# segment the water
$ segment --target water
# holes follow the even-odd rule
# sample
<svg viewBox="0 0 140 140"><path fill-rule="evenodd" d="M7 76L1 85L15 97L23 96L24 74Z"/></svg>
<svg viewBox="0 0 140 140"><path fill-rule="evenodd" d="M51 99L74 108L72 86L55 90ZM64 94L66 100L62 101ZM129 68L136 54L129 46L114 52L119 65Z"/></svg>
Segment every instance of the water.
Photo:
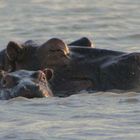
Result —
<svg viewBox="0 0 140 140"><path fill-rule="evenodd" d="M126 140L133 140L131 139L139 140L140 136L139 131L140 133L140 97L139 93L127 92L122 94L118 94L115 92L102 92L91 94L86 93L84 90L81 94L71 96L67 98L52 98L32 99L18 98L6 101L0 101L0 140L5 140L9 139L18 140L72 140L119 140L117 139ZM23 0L25 1L18 0L0 0L0 49L5 48L7 44L10 40L21 41L23 42L29 39L37 40L42 43L53 37L58 37L64 40L68 43L81 37L86 36L92 40L97 48L104 48L129 52L136 51L140 51L140 0L86 0Z"/></svg>

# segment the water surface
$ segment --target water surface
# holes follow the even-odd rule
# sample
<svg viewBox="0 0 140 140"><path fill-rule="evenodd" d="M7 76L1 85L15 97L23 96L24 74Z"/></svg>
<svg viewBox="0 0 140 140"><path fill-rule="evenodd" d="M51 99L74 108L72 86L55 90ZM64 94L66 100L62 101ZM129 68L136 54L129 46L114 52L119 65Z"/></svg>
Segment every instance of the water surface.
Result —
<svg viewBox="0 0 140 140"><path fill-rule="evenodd" d="M32 99L18 98L7 101L0 101L0 140L5 140L9 139L18 140L44 140L48 139L57 140L94 140L92 139L101 140L133 140L131 139L139 140L140 136L140 97L139 93L128 92L120 94L113 92L103 92L88 94L85 90L80 94L71 96L67 98L54 98ZM4 49L10 40L19 41L23 42L29 39L37 40L42 43L53 37L58 37L62 39L67 43L68 43L81 37L86 36L92 40L97 48L104 48L129 52L136 51L140 51L140 0L86 0L23 0L25 1L17 0L0 0L0 49Z"/></svg>

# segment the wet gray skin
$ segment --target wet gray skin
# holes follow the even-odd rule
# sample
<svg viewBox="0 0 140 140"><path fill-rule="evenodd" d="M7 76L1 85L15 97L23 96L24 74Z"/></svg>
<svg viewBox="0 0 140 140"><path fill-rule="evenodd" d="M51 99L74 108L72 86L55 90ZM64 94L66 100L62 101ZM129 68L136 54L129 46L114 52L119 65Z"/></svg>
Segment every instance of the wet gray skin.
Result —
<svg viewBox="0 0 140 140"><path fill-rule="evenodd" d="M35 45L28 47L24 47L14 42L9 43L7 47L7 55L9 59L15 64L15 70L20 69L36 70L37 69L51 68L54 70L54 74L53 78L50 82L53 92L55 96L68 96L72 94L79 93L76 91L85 90L104 91L113 89L126 90L131 90L135 91L139 90L140 72L140 53L128 53L116 51L101 49L94 48L90 47L76 46L78 47L68 47L62 40L55 38L49 40L44 44L37 47L32 47Z"/></svg>
<svg viewBox="0 0 140 140"><path fill-rule="evenodd" d="M5 100L6 100L17 97L22 96L22 97L31 98L35 98L33 97L39 98L44 97L53 96L51 89L49 87L48 80L50 80L52 76L52 70L48 69L45 69L43 73L43 71L34 71L20 70L13 72L9 73L2 71L1 72L1 77L0 94L0 99Z"/></svg>

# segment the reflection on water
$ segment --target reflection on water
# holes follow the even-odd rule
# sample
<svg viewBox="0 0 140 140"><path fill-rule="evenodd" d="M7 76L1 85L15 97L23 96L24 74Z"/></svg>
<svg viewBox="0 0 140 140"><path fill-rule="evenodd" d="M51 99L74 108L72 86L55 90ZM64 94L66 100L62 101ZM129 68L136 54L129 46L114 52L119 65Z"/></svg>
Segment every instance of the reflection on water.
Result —
<svg viewBox="0 0 140 140"><path fill-rule="evenodd" d="M0 120L0 139L6 140L7 139L21 140L26 139L34 139L36 140L41 139L66 140L64 139L74 140L83 139L87 140L99 139L112 140L124 139L126 140L139 139L140 135L140 120L139 122L140 112L139 108L140 104L140 98L139 93L126 93L118 94L114 92L102 92L90 94L85 92L78 95L74 95L67 98L52 98L34 99L30 100L23 98L18 98L7 101L0 101L0 113L1 111ZM96 0L88 0L84 1L80 0L71 0L67 1L63 0L26 0L22 1L14 0L0 0L0 41L1 49L5 47L10 40L24 41L30 39L32 39L44 42L52 37L58 37L64 39L67 43L83 36L87 36L95 42L96 47L105 48L116 50L129 51L140 51L139 45L140 43L140 0L119 0L115 1L105 0L100 1Z"/></svg>

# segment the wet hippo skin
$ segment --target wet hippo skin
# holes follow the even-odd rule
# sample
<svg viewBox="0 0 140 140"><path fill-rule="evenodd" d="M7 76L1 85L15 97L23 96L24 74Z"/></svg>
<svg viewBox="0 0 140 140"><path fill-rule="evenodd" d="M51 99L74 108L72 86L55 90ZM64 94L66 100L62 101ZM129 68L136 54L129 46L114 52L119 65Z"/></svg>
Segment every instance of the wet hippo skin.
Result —
<svg viewBox="0 0 140 140"><path fill-rule="evenodd" d="M54 70L54 74L53 78L50 82L53 92L55 96L68 96L72 94L78 93L78 91L82 90L86 90L103 91L114 89L127 90L131 90L135 91L139 90L140 74L140 53L129 53L96 48L79 46L75 47L69 47L66 43L59 39L55 38L49 40L43 44L39 46L31 45L26 42L24 46L18 44L14 42L10 42L7 47L6 52L8 59L11 61L12 65L11 64L12 69L17 70L22 69L35 70L47 68L50 68Z"/></svg>
<svg viewBox="0 0 140 140"><path fill-rule="evenodd" d="M87 38L87 37L83 37L79 39L70 43L70 44L67 45L70 47L75 46L88 47L93 47L94 49L94 46L90 39Z"/></svg>
<svg viewBox="0 0 140 140"><path fill-rule="evenodd" d="M10 72L10 73L3 71L0 72L0 79L1 77L0 86L0 98L1 100L5 100L21 96L23 97L30 98L39 97L37 98L44 97L53 96L53 94L49 86L48 80L50 80L52 76L52 70L50 69L46 69L43 71L39 71L41 70L35 71L19 70L14 72Z"/></svg>
<svg viewBox="0 0 140 140"><path fill-rule="evenodd" d="M31 40L29 40L24 43L17 43L13 41L10 41L7 46L7 48L0 51L0 70L11 71L15 71L13 70L18 69L18 66L16 65L16 61L19 61L23 67L24 64L24 68L27 69L32 69L32 66L34 70L38 70L38 67L40 67L40 64L37 64L38 60L37 59L36 53L39 47L43 45L36 43L38 42ZM94 47L93 43L87 37L83 37L70 43L69 44L68 46L71 47L75 47L79 46L84 47ZM13 49L8 49L11 48ZM10 58L9 56L10 54ZM21 62L20 60L22 60ZM27 57L24 57L25 56Z"/></svg>

